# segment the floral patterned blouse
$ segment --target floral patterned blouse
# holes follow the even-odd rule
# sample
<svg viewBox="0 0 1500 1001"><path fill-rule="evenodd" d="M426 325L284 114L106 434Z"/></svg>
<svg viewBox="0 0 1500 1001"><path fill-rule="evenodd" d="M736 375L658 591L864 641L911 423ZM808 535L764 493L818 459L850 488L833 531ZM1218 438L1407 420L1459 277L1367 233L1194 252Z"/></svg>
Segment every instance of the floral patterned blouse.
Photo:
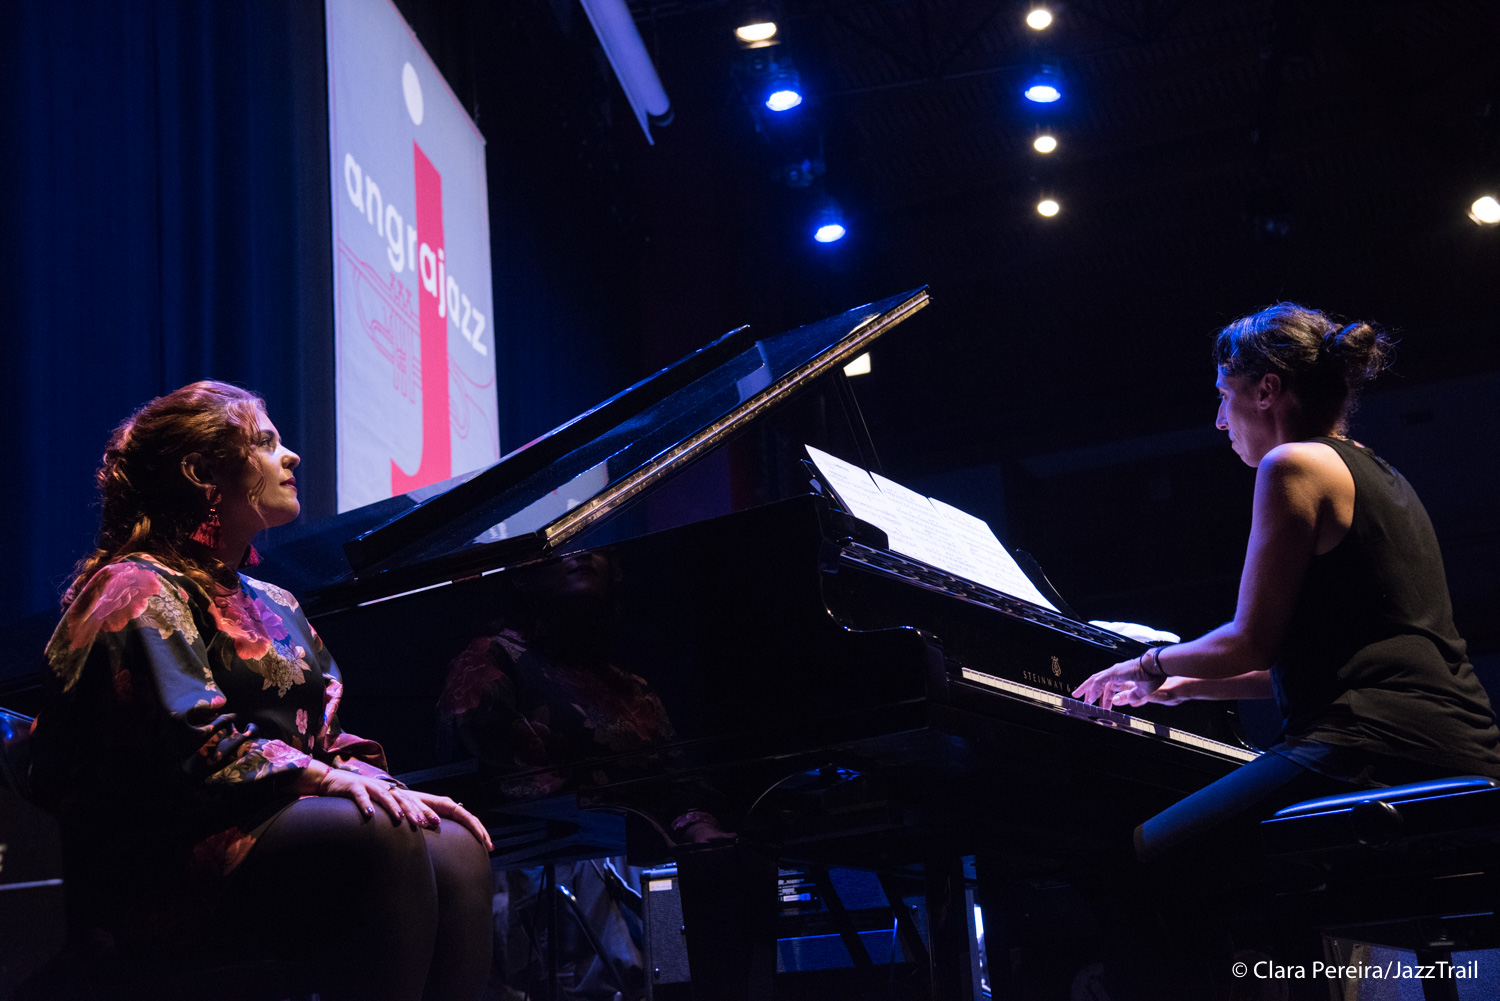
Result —
<svg viewBox="0 0 1500 1001"><path fill-rule="evenodd" d="M311 760L388 778L380 745L342 732L336 716L343 689L337 668L293 596L278 587L241 575L239 591L211 600L194 581L139 553L101 568L69 607L48 645L49 699L34 725L32 779L39 795L61 819L69 868L70 910L77 921L148 941L170 933L172 925L194 920L276 812L295 799L294 783Z"/></svg>

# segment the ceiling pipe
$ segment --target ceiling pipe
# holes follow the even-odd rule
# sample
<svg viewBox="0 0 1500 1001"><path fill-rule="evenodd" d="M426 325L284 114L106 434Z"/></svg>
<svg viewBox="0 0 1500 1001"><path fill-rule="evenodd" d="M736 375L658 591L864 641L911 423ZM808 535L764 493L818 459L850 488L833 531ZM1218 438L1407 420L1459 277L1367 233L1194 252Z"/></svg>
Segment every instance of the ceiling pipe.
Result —
<svg viewBox="0 0 1500 1001"><path fill-rule="evenodd" d="M671 121L671 105L625 0L579 0L584 9L649 143L654 143L650 130L650 124L664 125Z"/></svg>

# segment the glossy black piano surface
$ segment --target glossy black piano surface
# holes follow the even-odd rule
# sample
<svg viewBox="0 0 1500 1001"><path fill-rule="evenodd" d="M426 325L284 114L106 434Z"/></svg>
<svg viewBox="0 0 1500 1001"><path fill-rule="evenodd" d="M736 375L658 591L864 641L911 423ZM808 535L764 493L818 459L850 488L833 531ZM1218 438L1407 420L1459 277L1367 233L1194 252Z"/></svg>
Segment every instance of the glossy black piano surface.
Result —
<svg viewBox="0 0 1500 1001"><path fill-rule="evenodd" d="M1064 694L1093 671L1144 649L1130 640L952 577L888 551L883 533L851 517L809 477L804 443L877 469L879 464L841 366L928 302L922 289L761 341L737 330L472 477L341 516L274 552L263 576L296 590L347 677L346 727L382 741L397 769L460 797L495 828L498 858L515 862L619 852L661 856L684 809L710 813L718 826L787 856L876 865L920 857L934 838L967 851L982 843L1044 868L1121 843L1139 820L1250 756L1216 720L1157 708L1135 718L1084 707ZM481 740L437 712L451 664L475 641L509 657L508 693L554 683L568 704L491 718ZM568 672L610 671L644 680L631 704L570 685Z"/></svg>

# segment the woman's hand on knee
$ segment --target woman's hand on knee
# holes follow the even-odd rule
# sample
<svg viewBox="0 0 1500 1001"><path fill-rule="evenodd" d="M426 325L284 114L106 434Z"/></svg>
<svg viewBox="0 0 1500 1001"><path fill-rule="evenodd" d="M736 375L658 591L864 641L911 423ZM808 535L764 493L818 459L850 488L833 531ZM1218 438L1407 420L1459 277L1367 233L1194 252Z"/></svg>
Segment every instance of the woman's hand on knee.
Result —
<svg viewBox="0 0 1500 1001"><path fill-rule="evenodd" d="M396 794L406 792L384 780L348 770L326 766L319 762L314 762L305 769L300 789L306 795L346 798L353 801L366 819L373 818L377 805L398 823L409 819L416 826L421 816L409 817L407 807Z"/></svg>
<svg viewBox="0 0 1500 1001"><path fill-rule="evenodd" d="M451 820L463 826L485 847L486 851L493 851L493 844L483 824L460 803L448 797L412 790L406 790L405 795L418 799L429 813L433 815L435 828L437 818Z"/></svg>
<svg viewBox="0 0 1500 1001"><path fill-rule="evenodd" d="M419 828L438 829L443 818L464 826L489 851L493 851L493 845L483 824L460 804L450 798L392 785L386 780L313 762L304 771L298 791L305 795L340 797L352 800L367 819L374 816L376 806L381 807L396 823L409 822L414 831Z"/></svg>

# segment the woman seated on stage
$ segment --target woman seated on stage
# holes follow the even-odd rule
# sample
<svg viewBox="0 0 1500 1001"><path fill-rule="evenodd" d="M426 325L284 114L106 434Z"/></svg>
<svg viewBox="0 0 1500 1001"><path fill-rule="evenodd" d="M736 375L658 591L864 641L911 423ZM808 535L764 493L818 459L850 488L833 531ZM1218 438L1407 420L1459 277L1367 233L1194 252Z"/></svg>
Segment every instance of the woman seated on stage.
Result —
<svg viewBox="0 0 1500 1001"><path fill-rule="evenodd" d="M81 562L64 599L65 613L47 649L51 691L34 729L34 783L63 825L71 928L82 949L169 970L178 965L280 959L307 966L324 997L370 999L476 999L490 960L488 838L481 824L455 801L407 789L388 774L380 746L341 731L337 716L342 690L338 669L290 593L236 571L254 563L253 536L297 517L296 456L281 441L258 396L226 384L205 380L147 403L113 434L97 476L104 509L96 550Z"/></svg>
<svg viewBox="0 0 1500 1001"><path fill-rule="evenodd" d="M1107 706L1204 699L1277 698L1285 730L1269 752L1137 827L1136 854L1148 864L1168 859L1179 874L1194 860L1218 865L1259 855L1257 823L1282 806L1316 796L1456 774L1500 775L1500 739L1488 699L1474 673L1454 624L1437 541L1425 510L1408 482L1370 449L1346 437L1346 421L1357 387L1381 371L1391 342L1366 323L1338 324L1319 311L1284 302L1229 324L1216 338L1218 425L1244 462L1257 468L1251 533L1234 620L1193 641L1157 649L1096 674L1075 690L1076 697Z"/></svg>

